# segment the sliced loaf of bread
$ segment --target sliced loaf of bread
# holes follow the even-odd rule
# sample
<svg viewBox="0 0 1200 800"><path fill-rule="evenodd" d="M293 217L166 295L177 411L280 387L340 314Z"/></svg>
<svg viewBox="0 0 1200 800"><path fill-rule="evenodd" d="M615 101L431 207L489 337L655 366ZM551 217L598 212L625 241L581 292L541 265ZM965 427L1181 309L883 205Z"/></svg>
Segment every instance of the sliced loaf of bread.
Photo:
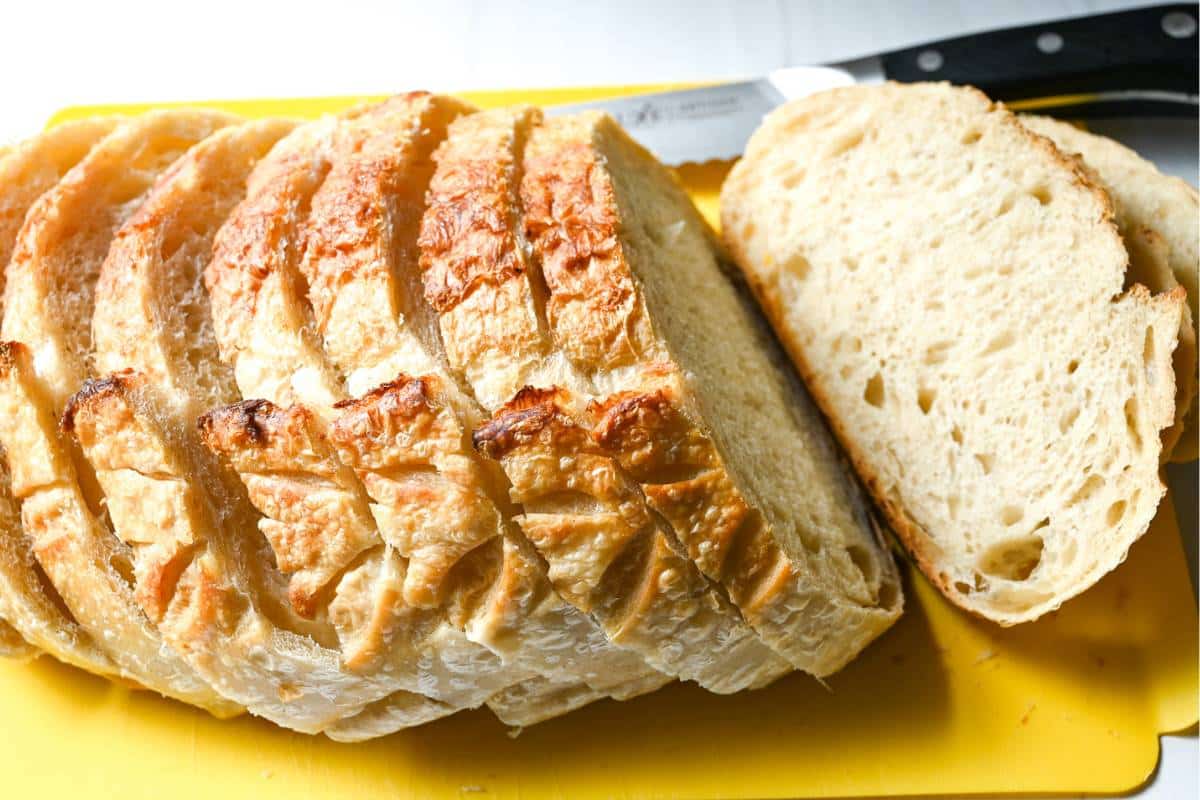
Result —
<svg viewBox="0 0 1200 800"><path fill-rule="evenodd" d="M892 525L928 577L956 604L1006 625L1036 618L1088 587L1123 560L1131 544L1147 529L1165 490L1159 478L1160 432L1173 422L1175 383L1172 362L1184 302L1182 288L1158 296L1141 286L1123 289L1129 257L1113 222L1112 203L1069 158L976 90L931 84L840 89L788 104L768 117L722 189L724 236L810 388Z"/></svg>

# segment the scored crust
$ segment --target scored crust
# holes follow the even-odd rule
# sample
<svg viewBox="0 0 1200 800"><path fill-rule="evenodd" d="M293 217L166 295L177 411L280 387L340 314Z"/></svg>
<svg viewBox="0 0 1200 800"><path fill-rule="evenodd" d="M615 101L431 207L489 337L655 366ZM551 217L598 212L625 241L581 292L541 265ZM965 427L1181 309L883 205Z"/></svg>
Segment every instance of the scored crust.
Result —
<svg viewBox="0 0 1200 800"><path fill-rule="evenodd" d="M70 441L60 437L55 422L73 392L89 374L93 294L97 275L115 230L127 219L159 174L192 145L233 119L219 113L181 110L149 113L117 126L29 209L8 268L7 306L2 328L7 344L0 394L8 412L0 423L0 438L9 454L13 493L20 503L22 521L38 559L73 615L129 679L225 715L239 710L201 680L182 660L165 651L155 628L142 613L123 572L129 569L126 552L99 516L101 494L87 465L74 457Z"/></svg>
<svg viewBox="0 0 1200 800"><path fill-rule="evenodd" d="M268 167L274 174L259 183L262 197L249 199L221 232L214 261L208 272L215 318L238 318L238 325L217 325L223 353L233 360L243 395L300 404L311 411L311 423L322 438L335 402L345 397L340 373L323 351L321 338L309 332L343 330L353 319L332 326L344 313L339 301L320 298L309 310L308 276L320 287L325 275L333 275L328 290L352 288L364 274L376 286L388 276L378 272L375 259L392 259L392 250L381 237L389 232L388 220L379 216L392 211L379 196L398 180L390 171L419 170L423 150L431 150L449 117L464 110L460 104L424 95L400 97L331 124L320 141L311 147L324 162L318 177L299 184L287 172L304 171L315 158L299 151L291 163ZM298 246L271 249L254 228L255 207L283 203L292 209L286 225L275 230ZM390 341L388 316L366 306L374 293L366 293L362 317L378 324L373 339L385 347ZM365 497L355 474L341 470L341 489L361 500ZM253 334L247 347L244 337L257 328L269 349L253 353ZM303 345L272 351L269 345L280 338ZM350 212L356 223L344 232L335 222ZM407 147L394 146L405 132L420 139ZM394 312L404 296L391 292L384 297ZM378 543L382 542L374 518L363 518ZM264 507L267 497L260 497L260 510L278 515L283 509ZM365 349L363 360L381 352L379 347ZM353 354L339 349L345 367ZM245 257L246 252L266 254L266 259ZM528 674L518 670L509 677L518 679ZM488 689L489 683L480 679L478 689ZM286 280L277 280L271 273L284 273ZM344 241L322 238L345 235ZM479 659L489 651L478 647ZM236 442L240 448L253 443Z"/></svg>
<svg viewBox="0 0 1200 800"><path fill-rule="evenodd" d="M461 104L426 95L408 95L381 104L340 125L327 174L312 196L305 219L296 223L303 240L303 256L293 261L305 279L289 285L291 291L307 291L312 304L312 328L320 333L328 359L313 347L311 361L278 359L272 367L280 377L264 393L279 385L299 386L288 398L307 404L319 416L354 417L359 425L420 425L422 420L377 412L400 409L393 396L401 389L371 393L359 404L333 410L328 401L348 394L340 387L343 376L350 390L367 388L404 370L439 373L443 362L431 313L410 281L416 280L416 227L432 168L429 155L451 120L468 110ZM558 676L569 673L621 696L647 683L647 669L629 656L609 651L581 617L543 598L529 557L502 536L503 526L487 525L487 509L498 518L490 499L471 488L477 501L464 507L442 506L451 515L442 529L422 521L426 511L403 503L403 470L370 470L361 459L394 458L399 454L370 439L357 444L344 426L333 428L345 461L356 465L381 535L409 560L404 596L408 602L436 605L449 601L452 620L471 638L502 656L514 676L543 672ZM459 427L458 417L474 413L452 382L440 384L436 396L451 399L423 418L461 431L441 440L440 464L451 466L453 479L469 474L476 458ZM548 713L531 702L518 706L498 698L492 707L509 724L529 724ZM556 666L527 637L540 634L542 647L603 654L585 668L576 657L562 657ZM306 369L328 375L319 394L285 373ZM476 575L467 554L495 566ZM446 593L440 584L456 570L463 573ZM417 525L426 537L416 542L405 528ZM488 602L471 600L482 587L489 587ZM561 687L549 684L541 690L562 697ZM470 518L471 509L486 509L481 519ZM256 387L243 385L243 394L254 396ZM636 665L640 669L633 684L628 680ZM520 695L532 698L530 685ZM470 546L454 540L465 535Z"/></svg>
<svg viewBox="0 0 1200 800"><path fill-rule="evenodd" d="M659 687L670 679L649 669L637 655L610 646L600 628L555 593L534 550L512 525L512 511L503 500L504 479L476 455L455 403L461 401L447 381L429 375L418 379L402 375L361 398L342 403L330 434L344 462L356 470L373 501L372 510L382 534L420 566L413 587L405 586L414 601L449 605L451 619L476 641L501 654L510 665L545 676L555 688L543 687L549 694L546 707L537 707L529 685L519 686L503 701L508 711L500 716L511 723L516 713L526 713L525 725L609 694L621 700ZM488 573L471 574L469 562L487 554Z"/></svg>
<svg viewBox="0 0 1200 800"><path fill-rule="evenodd" d="M781 338L888 521L929 579L955 604L1005 625L1037 618L1088 587L1123 559L1130 544L1145 530L1164 491L1158 476L1159 430L1170 424L1175 388L1169 356L1175 346L1184 294L1181 288L1153 298L1141 285L1120 293L1128 259L1112 220L1110 200L1067 156L975 90L927 84L835 90L786 106L767 120L722 189L722 216L726 238ZM1020 316L1020 329L979 343L995 318L1022 310L1062 285L1071 285L1073 301L1100 309L1083 320L1045 314ZM839 191L855 193L859 213L844 217L838 239L805 231L826 213L837 214L839 197L826 191L837 169ZM1076 227L1068 234L1088 242L1087 250L1058 247L1063 240L1012 226L1049 226L1050 214ZM1143 357L1145 368L1102 370L1101 341ZM921 327L879 333L907 302L926 308ZM1088 437L1104 419L1120 421L1103 460L1090 455L1100 436ZM883 238L924 236L920 249L894 242L885 254L867 251ZM835 299L809 294L834 273L843 285ZM1113 488L1091 470L1108 471L1123 457L1131 460ZM963 375L985 375L999 386L975 406L981 377L965 385ZM1034 267L1052 263L1063 282L1040 278L1023 288ZM1138 400L1122 409L1100 409L1128 387ZM1027 415L1011 406L1039 398L1050 405ZM968 179L954 173L923 196L925 183L955 169L968 171ZM865 283L877 266L894 270L887 282ZM1044 430L1032 458L1021 460L1029 437ZM950 292L975 280L990 290ZM910 149L937 146L937 155L912 156ZM1034 335L1045 337L1033 348L1013 347ZM840 307L846 323L831 323L827 315ZM980 237L1009 237L979 248ZM1034 485L1047 462L1059 465ZM1046 336L1043 323L1059 325L1054 336ZM853 233L855 226L872 225L872 234ZM929 268L930 279L905 281ZM1020 300L998 295L1021 288ZM1041 247L1055 247L1053 263ZM852 319L856 329L838 334Z"/></svg>
<svg viewBox="0 0 1200 800"><path fill-rule="evenodd" d="M770 652L744 624L723 596L712 590L647 507L640 489L592 440L583 423L571 416L569 395L557 390L525 389L473 435L478 450L501 463L525 512L516 521L549 564L549 578L564 599L596 618L614 643L637 652L659 670L695 681L711 691L724 693L765 685L792 669L790 665Z"/></svg>
<svg viewBox="0 0 1200 800"><path fill-rule="evenodd" d="M16 502L11 493L6 456L0 450L0 618L6 619L30 647L36 646L63 661L98 674L116 674L116 668L75 621L33 555L31 541L23 532ZM59 125L0 154L0 314L4 309L3 298L6 268L26 213L40 195L51 189L87 152L119 123L118 118L106 117ZM9 653L31 655L14 640Z"/></svg>

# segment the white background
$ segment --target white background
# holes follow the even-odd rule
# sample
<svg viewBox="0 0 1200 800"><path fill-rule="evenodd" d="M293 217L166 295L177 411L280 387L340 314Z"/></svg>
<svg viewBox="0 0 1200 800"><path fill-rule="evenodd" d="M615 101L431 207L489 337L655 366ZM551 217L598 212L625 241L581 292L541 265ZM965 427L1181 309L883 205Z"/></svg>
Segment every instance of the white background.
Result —
<svg viewBox="0 0 1200 800"><path fill-rule="evenodd" d="M1 143L35 133L54 110L65 105L111 102L384 93L415 88L442 90L703 80L757 75L782 66L835 60L973 31L1139 5L1111 0L1036 0L1001 2L897 1L695 2L441 2L373 3L336 0L271 4L220 0L183 4L106 1L70 4L32 0L0 9ZM1198 797L1198 746L1194 736L1164 738L1163 765L1144 797L1176 799ZM1195 469L1180 476L1195 484Z"/></svg>

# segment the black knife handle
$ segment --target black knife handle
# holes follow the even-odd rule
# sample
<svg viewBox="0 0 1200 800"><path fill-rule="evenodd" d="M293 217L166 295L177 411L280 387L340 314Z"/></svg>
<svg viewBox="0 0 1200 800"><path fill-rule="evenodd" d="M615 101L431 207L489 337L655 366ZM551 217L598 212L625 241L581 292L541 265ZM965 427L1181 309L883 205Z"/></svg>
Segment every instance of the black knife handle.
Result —
<svg viewBox="0 0 1200 800"><path fill-rule="evenodd" d="M1038 98L1076 96L1063 105L1089 105L1078 96L1102 93L1091 113L1161 113L1197 117L1195 100L1200 82L1200 52L1197 34L1200 3L1182 3L1036 24L958 37L891 52L882 56L885 76L900 82L939 81L974 85L994 99L1009 102ZM1192 97L1190 104L1153 99L1159 94Z"/></svg>

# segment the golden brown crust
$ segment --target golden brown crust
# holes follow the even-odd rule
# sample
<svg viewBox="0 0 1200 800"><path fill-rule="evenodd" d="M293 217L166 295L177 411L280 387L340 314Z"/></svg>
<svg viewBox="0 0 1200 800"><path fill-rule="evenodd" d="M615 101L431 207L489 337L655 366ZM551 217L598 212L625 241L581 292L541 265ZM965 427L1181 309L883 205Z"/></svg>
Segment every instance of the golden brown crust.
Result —
<svg viewBox="0 0 1200 800"><path fill-rule="evenodd" d="M426 299L441 315L450 312L482 284L497 285L523 278L527 270L515 223L519 214L512 180L519 176L517 158L523 146L523 130L542 119L539 111L529 108L485 112L473 119L464 119L452 127L452 138L443 143L434 157L439 166L431 185L419 241ZM504 135L485 137L488 124L505 125Z"/></svg>
<svg viewBox="0 0 1200 800"><path fill-rule="evenodd" d="M417 378L404 375L360 398L339 403L339 414L331 426L329 435L343 463L354 469L375 503L381 535L409 560L404 592L405 601L420 607L438 607L454 594L451 577L459 562L490 541L499 549L504 520L488 495L487 478L473 457L464 454L465 436L453 413L439 397L440 381L432 376ZM479 590L465 585L464 591L469 595Z"/></svg>
<svg viewBox="0 0 1200 800"><path fill-rule="evenodd" d="M558 345L565 350L574 363L596 369L610 369L631 364L657 350L647 315L637 290L619 238L620 221L612 183L591 140L598 115L552 118L530 135L520 193L525 210L525 234L537 253L550 296L545 308Z"/></svg>
<svg viewBox="0 0 1200 800"><path fill-rule="evenodd" d="M13 460L12 487L14 497L21 503L22 524L32 543L33 553L75 618L112 659L125 676L155 690L224 715L238 712L238 706L225 700L177 657L165 649L158 633L139 607L137 595L115 565L126 563L129 555L88 505L81 488L75 465L33 369L31 352L23 344L0 345L0 439L11 452L20 452L21 458ZM157 583L172 581L171 569L162 569Z"/></svg>
<svg viewBox="0 0 1200 800"><path fill-rule="evenodd" d="M279 568L289 576L289 597L299 614L312 618L333 583L358 555L379 544L369 516L361 519L353 512L363 506L354 502L354 483L338 460L313 414L301 405L282 409L267 401L253 399L208 412L197 421L202 441L213 451L228 459L244 480L256 505L268 516L259 525L274 550ZM314 481L325 485L314 490Z"/></svg>
<svg viewBox="0 0 1200 800"><path fill-rule="evenodd" d="M473 435L477 450L501 462L513 486L514 497L526 508L518 523L548 563L550 579L561 596L596 618L614 643L637 651L658 669L695 680L718 693L763 684L792 668L769 651L676 547L651 510L638 486L595 441L583 421L572 417L570 397L560 389L525 389ZM715 641L726 642L720 653L711 649Z"/></svg>
<svg viewBox="0 0 1200 800"><path fill-rule="evenodd" d="M540 111L526 107L485 111L456 120L434 158L438 166L431 183L420 238L422 276L426 301L438 312L438 322L450 367L468 379L480 404L490 410L502 405L525 383L545 383L544 371L553 346L544 315L546 290L524 236L520 192L523 169L522 157L530 131L541 121ZM550 382L561 383L565 376L555 375Z"/></svg>
<svg viewBox="0 0 1200 800"><path fill-rule="evenodd" d="M432 151L442 141L452 120L473 108L451 97L416 93L389 99L340 124L332 168L315 196L303 227L304 255L299 266L308 283L314 318L329 358L350 382L350 391L355 393L401 370L424 370L431 359L426 351L434 326L432 314L421 304L416 243L426 190L433 172ZM371 375L360 378L354 373L365 370Z"/></svg>

